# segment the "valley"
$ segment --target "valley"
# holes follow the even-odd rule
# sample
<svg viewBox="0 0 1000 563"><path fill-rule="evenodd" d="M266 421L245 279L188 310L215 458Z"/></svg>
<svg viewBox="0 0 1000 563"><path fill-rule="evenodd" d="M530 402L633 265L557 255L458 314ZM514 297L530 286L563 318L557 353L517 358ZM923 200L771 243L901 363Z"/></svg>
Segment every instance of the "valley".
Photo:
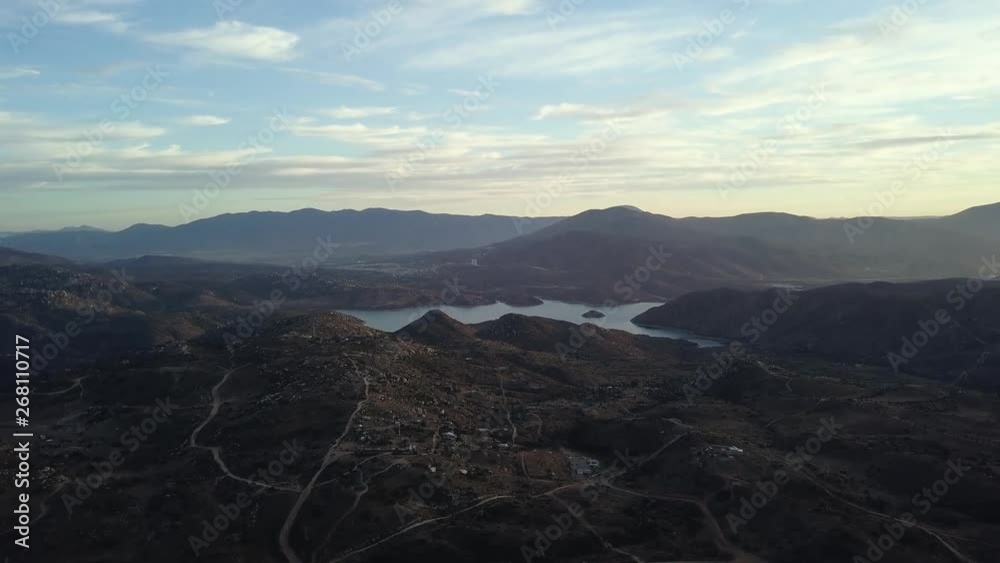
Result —
<svg viewBox="0 0 1000 563"><path fill-rule="evenodd" d="M619 237L637 210L613 209L587 229L536 233L473 251L419 253L341 265L320 262L307 243L300 259L285 266L152 256L85 264L8 249L0 285L3 333L29 335L36 343L32 403L40 473L32 482L31 498L42 499L31 526L48 540L38 551L55 561L239 561L303 563L400 560L483 561L795 562L804 561L989 561L997 549L1000 465L997 387L996 283L989 275L939 280L824 283L797 252L763 251L757 242L723 243L733 251L725 260L679 230L669 239ZM950 317L911 356L901 345L945 307ZM9 390L0 403L13 406Z"/></svg>
<svg viewBox="0 0 1000 563"><path fill-rule="evenodd" d="M112 550L126 560L175 561L193 558L269 561L389 561L402 550L414 557L456 561L517 561L532 553L547 560L632 561L795 561L865 552L867 541L910 507L910 498L945 469L940 454L969 466L952 493L920 519L885 561L952 561L955 555L986 562L995 550L998 453L967 438L1000 439L982 417L1000 408L993 398L874 368L846 370L833 364L755 354L733 363L708 391L691 402L683 390L697 371L714 362L710 350L600 328L573 358L562 360L555 350L572 324L513 315L472 327L440 315L394 334L374 330L349 317L330 313L280 319L237 350L176 346L130 355L77 381L52 381L37 399L46 471L32 496L47 497L45 513L34 525L48 536L47 557L80 562ZM139 424L159 398L175 405L172 414L87 495L97 469L116 447L116 428ZM767 505L747 511L741 500L773 486ZM827 425L836 435L817 452L809 441ZM250 500L231 521L215 520L242 496ZM573 454L594 460L593 467L573 470ZM559 537L541 540L555 521ZM774 484L778 470L787 473L787 483ZM519 342L524 333L532 334L529 349ZM134 510L144 520L118 518Z"/></svg>
<svg viewBox="0 0 1000 563"><path fill-rule="evenodd" d="M0 372L0 563L1000 563L1000 133L997 0L924 2L457 0L294 2L274 0L5 0L0 5L9 50L0 68Z"/></svg>

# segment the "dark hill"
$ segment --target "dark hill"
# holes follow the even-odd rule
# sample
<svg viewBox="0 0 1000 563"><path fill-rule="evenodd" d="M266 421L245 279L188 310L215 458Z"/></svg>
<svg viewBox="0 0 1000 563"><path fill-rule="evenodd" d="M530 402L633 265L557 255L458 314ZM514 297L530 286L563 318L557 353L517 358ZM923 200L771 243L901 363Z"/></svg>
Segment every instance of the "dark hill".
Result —
<svg viewBox="0 0 1000 563"><path fill-rule="evenodd" d="M928 221L942 228L972 236L1000 242L1000 203L975 207L954 215Z"/></svg>
<svg viewBox="0 0 1000 563"><path fill-rule="evenodd" d="M485 340L503 342L522 349L559 354L562 358L638 358L645 357L654 350L661 352L668 347L687 347L688 343L677 342L632 335L623 331L604 329L590 323L577 324L555 320L509 313L496 320L474 325L476 337Z"/></svg>
<svg viewBox="0 0 1000 563"><path fill-rule="evenodd" d="M752 322L756 317L763 324L765 314L781 296L777 290L755 291L716 290L689 294L638 316L633 322L653 326L676 326L701 334L747 341L759 348L781 352L814 353L837 361L890 365L889 353L901 354L904 338L911 339L942 310L952 321L941 325L925 345L919 346L916 355L900 366L900 370L941 378L954 377L975 366L985 352L992 357L976 378L991 377L990 385L1000 384L996 371L1000 364L1000 283L988 283L970 299L963 298L956 288L968 280L944 280L908 284L875 283L838 285L790 294L791 307L785 312L768 317L777 320L764 330Z"/></svg>
<svg viewBox="0 0 1000 563"><path fill-rule="evenodd" d="M400 329L394 333L397 337L405 340L418 342L424 344L445 346L459 342L467 343L474 340L475 331L470 327L461 323L439 310L433 310L426 313L420 318Z"/></svg>
<svg viewBox="0 0 1000 563"><path fill-rule="evenodd" d="M4 247L0 247L0 266L22 265L31 264L54 265L69 265L68 261L59 257L27 252L23 252Z"/></svg>

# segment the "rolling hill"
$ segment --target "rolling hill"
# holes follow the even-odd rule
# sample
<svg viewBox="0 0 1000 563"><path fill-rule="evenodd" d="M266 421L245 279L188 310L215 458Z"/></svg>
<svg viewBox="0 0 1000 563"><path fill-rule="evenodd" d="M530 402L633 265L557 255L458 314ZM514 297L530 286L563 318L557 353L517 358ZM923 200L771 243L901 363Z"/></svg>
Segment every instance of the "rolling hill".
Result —
<svg viewBox="0 0 1000 563"><path fill-rule="evenodd" d="M952 231L995 241L1000 241L1000 203L975 207L953 215L936 219L926 220L931 224Z"/></svg>
<svg viewBox="0 0 1000 563"><path fill-rule="evenodd" d="M68 264L67 260L58 257L34 253L22 252L0 246L0 267L6 266L35 264L52 265L59 265Z"/></svg>
<svg viewBox="0 0 1000 563"><path fill-rule="evenodd" d="M978 292L973 292L964 280L953 279L903 284L877 283L869 284L851 283L792 293L783 298L779 290L745 291L726 289L691 293L639 315L632 321L642 325L679 327L704 335L744 341L759 349L785 353L815 354L835 361L893 366L892 353L899 370L940 379L954 379L966 371L975 371L968 379L990 387L1000 387L997 371L1000 366L1000 282L986 282ZM777 301L792 302L785 312L774 306ZM942 310L950 320L943 323L937 321Z"/></svg>

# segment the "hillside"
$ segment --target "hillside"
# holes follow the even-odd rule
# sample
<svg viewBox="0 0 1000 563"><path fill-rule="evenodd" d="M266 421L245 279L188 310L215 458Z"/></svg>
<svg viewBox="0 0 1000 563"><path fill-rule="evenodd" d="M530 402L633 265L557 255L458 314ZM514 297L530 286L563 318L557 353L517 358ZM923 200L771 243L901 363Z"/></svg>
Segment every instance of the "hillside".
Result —
<svg viewBox="0 0 1000 563"><path fill-rule="evenodd" d="M39 264L46 265L69 265L68 261L58 257L41 254L17 251L10 248L0 246L0 267L6 266L17 265Z"/></svg>
<svg viewBox="0 0 1000 563"><path fill-rule="evenodd" d="M955 289L967 280L945 280L907 284L846 284L793 293L785 299L777 290L755 291L719 290L691 293L639 315L632 321L642 325L679 327L702 334L748 342L758 349L789 353L815 354L836 361L891 366L890 353L902 355L905 338L916 342L914 336L943 310L952 320L940 325L925 345L919 346L915 356L898 366L900 370L942 379L954 378L978 366L977 372L969 381L990 387L1000 387L997 370L1000 365L1000 283L990 283L968 300ZM788 311L772 316L773 325L765 324L763 315L778 301L791 301ZM979 361L986 353L990 354L983 366Z"/></svg>
<svg viewBox="0 0 1000 563"><path fill-rule="evenodd" d="M952 231L993 241L1000 241L1000 203L975 207L953 215L937 219L927 220L927 222Z"/></svg>
<svg viewBox="0 0 1000 563"><path fill-rule="evenodd" d="M0 337L12 341L17 333L37 343L35 355L55 349L35 366L41 372L53 365L73 365L76 361L113 356L126 351L141 350L169 342L183 341L198 335L227 317L235 317L236 309L232 304L216 299L205 299L203 292L193 291L180 294L158 291L158 287L134 283L127 272L109 271L90 273L78 269L33 264L0 267Z"/></svg>
<svg viewBox="0 0 1000 563"><path fill-rule="evenodd" d="M111 550L122 560L161 563L191 560L284 562L283 548L302 561L416 561L516 561L544 529L565 530L544 553L550 561L849 561L892 521L871 515L910 510L913 494L946 473L948 459L962 460L968 472L936 509L920 519L886 561L954 562L954 547L940 537L962 537L961 552L971 560L991 561L1000 493L995 477L995 456L981 444L1000 436L986 421L997 409L991 398L975 391L951 396L944 386L875 369L848 369L814 360L750 356L734 364L714 387L690 402L684 390L711 359L711 351L610 331L584 344L578 357L563 359L551 346L565 337L566 325L518 315L471 327L438 316L423 343L367 328L355 319L327 313L274 320L233 351L194 342L162 347L38 381L32 395L32 420L47 436L31 453L51 476L31 480L31 498L39 501L32 532L48 540L32 546L55 562L103 561ZM783 461L795 468L749 524L733 529L731 516L776 477ZM126 464L95 489L78 493L84 481L116 451L123 452ZM150 423L161 420L133 451L122 448L123 433ZM823 439L822 452L799 462L787 454ZM5 488L0 498L11 502L14 488ZM13 413L13 395L0 398ZM206 527L217 518L224 531Z"/></svg>

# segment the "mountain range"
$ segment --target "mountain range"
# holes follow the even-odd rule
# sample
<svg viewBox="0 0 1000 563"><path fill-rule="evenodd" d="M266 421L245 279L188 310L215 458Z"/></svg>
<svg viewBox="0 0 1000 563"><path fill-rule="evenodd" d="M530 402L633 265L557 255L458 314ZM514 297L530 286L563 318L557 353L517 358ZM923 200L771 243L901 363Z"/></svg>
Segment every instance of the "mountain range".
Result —
<svg viewBox="0 0 1000 563"><path fill-rule="evenodd" d="M165 255L231 261L258 262L300 260L312 254L320 239L334 246L334 259L352 259L362 256L378 256L481 246L516 237L520 232L516 218L495 215L467 216L381 209L329 211L303 209L291 212L253 212L221 215L173 227L161 225L137 224L117 232L82 230L40 232L12 235L3 239L3 245L15 249L59 256L80 261L102 261L137 257L144 255ZM520 228L524 232L531 232L555 222L558 218L539 218Z"/></svg>
<svg viewBox="0 0 1000 563"><path fill-rule="evenodd" d="M457 276L484 291L502 290L512 294L545 294L545 288L559 287L561 297L596 303L607 301L663 300L692 291L721 287L787 285L817 286L846 281L934 279L972 275L983 259L993 256L1000 241L1000 203L944 217L908 219L871 218L821 219L778 213L759 213L720 218L673 218L625 206L584 212L569 218L550 217L530 219L492 215L464 216L381 209L334 211L257 212L222 215L174 227L139 224L117 232L80 229L13 235L2 240L5 247L80 261L111 261L148 255L262 263L298 263L319 251L329 252L326 267L361 262L405 267L444 277Z"/></svg>
<svg viewBox="0 0 1000 563"><path fill-rule="evenodd" d="M695 291L724 287L765 287L772 286L815 287L848 281L910 281L974 275L984 259L995 255L1000 234L1000 204L942 218L910 220L890 219L818 219L785 214L765 213L723 218L673 218L626 207L586 211L523 236L486 247L419 256L404 264L434 268L442 277L456 276L475 288L500 288L512 294L526 294L591 303L645 301L660 301Z"/></svg>

